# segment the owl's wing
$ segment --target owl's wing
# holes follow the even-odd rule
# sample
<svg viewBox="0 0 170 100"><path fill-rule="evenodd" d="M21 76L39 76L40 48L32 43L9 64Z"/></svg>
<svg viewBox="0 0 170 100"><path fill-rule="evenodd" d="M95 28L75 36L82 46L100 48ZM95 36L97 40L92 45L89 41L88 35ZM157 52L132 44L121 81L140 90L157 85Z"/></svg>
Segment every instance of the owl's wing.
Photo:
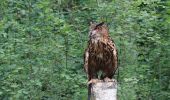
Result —
<svg viewBox="0 0 170 100"><path fill-rule="evenodd" d="M114 42L110 37L109 40L107 44L111 47L112 51L113 61L112 62L114 66L113 65L114 69L114 73L117 69L118 65L118 54L117 49Z"/></svg>
<svg viewBox="0 0 170 100"><path fill-rule="evenodd" d="M89 56L89 52L88 47L85 51L84 56L84 69L87 74L88 74L88 64Z"/></svg>

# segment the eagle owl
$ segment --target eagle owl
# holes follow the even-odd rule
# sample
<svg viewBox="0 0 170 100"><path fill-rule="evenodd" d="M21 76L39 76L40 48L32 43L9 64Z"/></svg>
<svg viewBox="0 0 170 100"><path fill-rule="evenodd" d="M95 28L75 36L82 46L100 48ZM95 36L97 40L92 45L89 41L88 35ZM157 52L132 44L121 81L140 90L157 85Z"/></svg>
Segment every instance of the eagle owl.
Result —
<svg viewBox="0 0 170 100"><path fill-rule="evenodd" d="M99 79L102 80L107 81L111 80L114 75L117 68L118 61L117 50L115 45L113 41L109 35L109 31L107 25L103 22L98 24L93 23L92 22L90 26L89 37L88 46L86 50L85 49L84 58L84 68L87 74L88 78L88 80L89 84L93 82L93 80Z"/></svg>

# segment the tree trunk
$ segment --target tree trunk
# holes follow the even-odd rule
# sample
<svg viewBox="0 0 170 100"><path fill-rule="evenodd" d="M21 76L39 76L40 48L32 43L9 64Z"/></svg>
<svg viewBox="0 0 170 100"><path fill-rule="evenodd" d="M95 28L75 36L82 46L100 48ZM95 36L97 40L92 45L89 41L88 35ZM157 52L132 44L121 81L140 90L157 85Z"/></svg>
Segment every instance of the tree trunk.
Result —
<svg viewBox="0 0 170 100"><path fill-rule="evenodd" d="M117 100L117 81L113 79L113 81L111 82L106 82L100 81L94 84L92 84L91 91L91 100Z"/></svg>

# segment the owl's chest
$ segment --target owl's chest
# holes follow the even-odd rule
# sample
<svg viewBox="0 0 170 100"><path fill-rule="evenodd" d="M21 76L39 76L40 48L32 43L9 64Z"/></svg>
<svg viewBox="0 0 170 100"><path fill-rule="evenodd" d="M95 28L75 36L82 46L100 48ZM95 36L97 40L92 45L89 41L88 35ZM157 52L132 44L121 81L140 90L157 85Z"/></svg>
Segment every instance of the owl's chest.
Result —
<svg viewBox="0 0 170 100"><path fill-rule="evenodd" d="M99 41L98 42L92 43L90 49L90 56L93 58L97 60L103 60L108 58L110 51L108 47L103 43Z"/></svg>

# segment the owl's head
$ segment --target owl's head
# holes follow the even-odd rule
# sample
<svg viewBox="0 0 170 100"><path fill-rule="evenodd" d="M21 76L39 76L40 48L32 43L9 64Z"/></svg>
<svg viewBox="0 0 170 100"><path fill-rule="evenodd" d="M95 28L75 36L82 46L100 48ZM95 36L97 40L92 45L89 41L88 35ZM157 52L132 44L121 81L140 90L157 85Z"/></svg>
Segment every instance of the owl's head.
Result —
<svg viewBox="0 0 170 100"><path fill-rule="evenodd" d="M90 39L95 39L99 40L103 38L107 38L108 36L108 29L107 25L103 22L97 24L95 23L90 23L90 30L89 35Z"/></svg>

